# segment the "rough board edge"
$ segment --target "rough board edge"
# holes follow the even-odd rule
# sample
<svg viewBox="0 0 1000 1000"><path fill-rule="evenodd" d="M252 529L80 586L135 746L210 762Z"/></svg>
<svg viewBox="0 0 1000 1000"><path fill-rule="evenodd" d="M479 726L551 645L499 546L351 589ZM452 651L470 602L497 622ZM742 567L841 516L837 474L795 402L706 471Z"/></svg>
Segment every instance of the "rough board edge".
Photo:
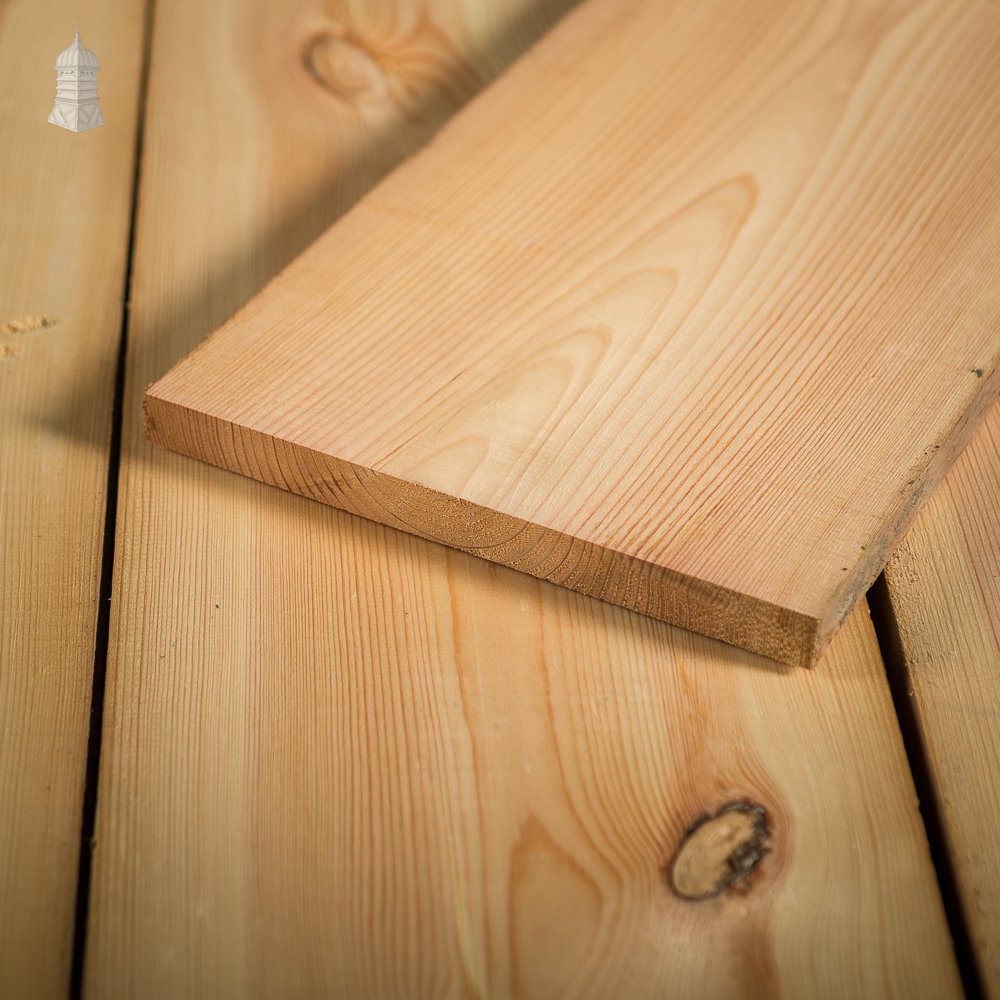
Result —
<svg viewBox="0 0 1000 1000"><path fill-rule="evenodd" d="M819 624L817 631L815 655L819 656L862 597L875 582L924 504L979 428L994 402L1000 399L1000 356L991 359L989 370L977 370L977 379L957 419L938 441L928 447L913 468L897 502L887 514L877 533L866 542L862 558L833 593L827 610Z"/></svg>
<svg viewBox="0 0 1000 1000"><path fill-rule="evenodd" d="M151 441L179 453L403 531L451 547L624 608L713 638L791 666L813 666L818 654L818 621L813 617L720 587L489 508L304 447L174 402L164 395L163 380L148 388L143 403L146 434Z"/></svg>

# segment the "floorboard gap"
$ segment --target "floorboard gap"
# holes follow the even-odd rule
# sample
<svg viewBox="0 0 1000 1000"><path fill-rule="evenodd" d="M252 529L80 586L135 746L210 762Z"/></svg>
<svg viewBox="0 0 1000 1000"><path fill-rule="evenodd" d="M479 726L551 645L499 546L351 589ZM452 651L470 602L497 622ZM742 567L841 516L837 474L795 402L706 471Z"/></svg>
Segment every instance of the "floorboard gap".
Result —
<svg viewBox="0 0 1000 1000"><path fill-rule="evenodd" d="M984 979L978 963L942 819L942 809L932 777L926 747L908 683L903 649L884 576L880 575L868 594L869 607L906 753L918 797L920 809L966 996L973 1000L985 997Z"/></svg>
<svg viewBox="0 0 1000 1000"><path fill-rule="evenodd" d="M82 812L69 993L74 1000L82 996L93 845L97 805L104 703L110 631L110 619L115 550L118 490L121 448L125 375L139 187L147 97L155 0L146 0L143 29L143 62L140 79L132 188L132 196L123 298L123 309L117 356L113 398L105 515L90 710L90 716Z"/></svg>

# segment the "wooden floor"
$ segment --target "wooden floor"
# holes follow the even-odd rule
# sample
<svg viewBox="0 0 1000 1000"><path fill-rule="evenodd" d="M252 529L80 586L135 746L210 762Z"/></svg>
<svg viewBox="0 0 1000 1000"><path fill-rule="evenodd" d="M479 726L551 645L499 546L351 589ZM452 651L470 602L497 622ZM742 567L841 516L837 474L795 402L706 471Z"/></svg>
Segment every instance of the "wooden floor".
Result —
<svg viewBox="0 0 1000 1000"><path fill-rule="evenodd" d="M0 380L0 997L517 997L1000 996L1000 853L995 846L1000 742L1000 410L994 412L911 529L885 575L810 673L773 662L155 448L144 439L140 402L145 387L218 325L557 20L572 0L212 0L45 0L0 0ZM105 128L77 135L47 125L55 54L70 41L77 12L84 42L98 53ZM736 884L701 820L726 824L739 815L753 831L735 844L751 873Z"/></svg>

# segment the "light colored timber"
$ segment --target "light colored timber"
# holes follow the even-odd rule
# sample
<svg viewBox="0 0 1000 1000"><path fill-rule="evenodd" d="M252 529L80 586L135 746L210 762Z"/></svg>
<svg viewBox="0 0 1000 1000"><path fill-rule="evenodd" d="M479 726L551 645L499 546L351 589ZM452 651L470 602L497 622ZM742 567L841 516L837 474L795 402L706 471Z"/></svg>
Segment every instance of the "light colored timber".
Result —
<svg viewBox="0 0 1000 1000"><path fill-rule="evenodd" d="M996 775L1000 774L1000 408L995 407L919 516L884 571L910 699L938 801L947 847L988 997L1000 997L1000 852L997 847L1000 812Z"/></svg>
<svg viewBox="0 0 1000 1000"><path fill-rule="evenodd" d="M432 146L398 171L147 395L149 434L173 449L790 663L810 663L881 568L889 549L1000 387L1000 156L1000 7L994 3L761 3L589 0L439 136Z"/></svg>
<svg viewBox="0 0 1000 1000"><path fill-rule="evenodd" d="M442 117L541 32L559 8L545 3L397 3L380 8L184 0L158 6L136 252L112 628L85 994L94 997L537 997L958 996L959 990L947 932L872 630L863 610L849 622L818 673L779 670L769 661L153 447L143 438L140 405L146 380L194 344L423 135ZM736 799L764 807L767 851L733 887L701 902L679 899L670 886L671 863L683 840L686 870L729 872L685 831ZM364 64L370 83L344 100L321 85L300 63L308 39L326 39L327 67Z"/></svg>
<svg viewBox="0 0 1000 1000"><path fill-rule="evenodd" d="M116 361L121 331L142 52L143 4L142 0L0 1L0 997L66 997L69 984L92 679ZM77 135L46 123L56 91L55 59L73 40L77 14L84 40L100 57L99 88L108 127Z"/></svg>

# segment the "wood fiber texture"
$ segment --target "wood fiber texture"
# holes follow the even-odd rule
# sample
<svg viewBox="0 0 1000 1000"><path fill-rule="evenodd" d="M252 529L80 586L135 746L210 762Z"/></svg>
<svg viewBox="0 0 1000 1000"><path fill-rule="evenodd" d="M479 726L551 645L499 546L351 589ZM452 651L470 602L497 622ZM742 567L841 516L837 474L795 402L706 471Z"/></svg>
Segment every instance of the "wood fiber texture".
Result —
<svg viewBox="0 0 1000 1000"><path fill-rule="evenodd" d="M810 663L879 571L919 502L963 444L1000 384L1000 156L1000 7L994 3L761 3L589 0L441 133L428 149L400 169L146 396L152 439L179 451L789 663Z"/></svg>
<svg viewBox="0 0 1000 1000"><path fill-rule="evenodd" d="M140 406L144 384L216 325L554 19L562 6L533 0L280 5L260 0L177 0L157 5L136 242L111 643L84 994L93 997L536 997L959 996L951 946L874 635L862 608L828 650L829 668L810 675L445 548L154 448L143 437ZM689 825L737 799L765 809L769 851L741 885L699 903L675 897L666 874ZM321 51L321 78L308 64Z"/></svg>
<svg viewBox="0 0 1000 1000"><path fill-rule="evenodd" d="M950 858L988 997L1000 997L1000 852L997 847L1000 807L996 784L1000 768L1000 407L995 407L919 516L887 566L885 576L910 702L929 768Z"/></svg>
<svg viewBox="0 0 1000 1000"><path fill-rule="evenodd" d="M86 763L116 366L121 331L143 43L142 0L8 1L0 3L0 997L66 997L70 978L82 806ZM78 14L83 39L103 63L97 83L107 126L78 135L46 123L56 91L55 58L72 42Z"/></svg>

